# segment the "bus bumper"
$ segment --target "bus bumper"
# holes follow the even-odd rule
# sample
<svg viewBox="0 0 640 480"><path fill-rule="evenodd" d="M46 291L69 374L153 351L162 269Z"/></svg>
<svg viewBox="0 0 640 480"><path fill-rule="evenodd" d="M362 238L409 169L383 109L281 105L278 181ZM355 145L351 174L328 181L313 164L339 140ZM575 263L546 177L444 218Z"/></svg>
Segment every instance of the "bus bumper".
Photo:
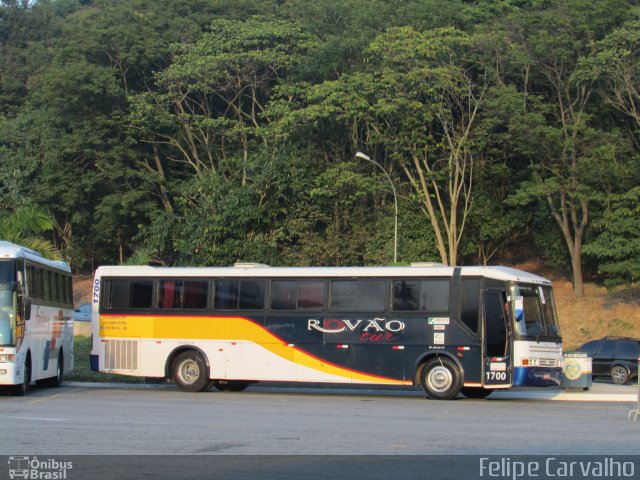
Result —
<svg viewBox="0 0 640 480"><path fill-rule="evenodd" d="M0 363L0 385L16 385L17 381L16 374L16 364L12 362Z"/></svg>
<svg viewBox="0 0 640 480"><path fill-rule="evenodd" d="M562 370L561 368L543 367L514 367L514 377L513 386L555 387L560 386Z"/></svg>

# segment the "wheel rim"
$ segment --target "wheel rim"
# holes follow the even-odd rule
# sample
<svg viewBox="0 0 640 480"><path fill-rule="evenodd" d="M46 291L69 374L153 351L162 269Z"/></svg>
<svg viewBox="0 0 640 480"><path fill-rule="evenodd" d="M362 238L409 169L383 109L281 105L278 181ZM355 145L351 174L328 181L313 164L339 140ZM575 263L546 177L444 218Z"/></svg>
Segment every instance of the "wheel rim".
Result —
<svg viewBox="0 0 640 480"><path fill-rule="evenodd" d="M453 377L451 371L447 368L443 366L436 366L429 371L427 378L427 383L430 389L435 392L441 393L445 392L450 389L453 383Z"/></svg>
<svg viewBox="0 0 640 480"><path fill-rule="evenodd" d="M182 362L179 369L179 374L183 383L188 384L193 384L199 379L200 375L200 369L196 361L192 360L187 360Z"/></svg>
<svg viewBox="0 0 640 480"><path fill-rule="evenodd" d="M625 369L621 367L615 367L613 370L612 375L613 381L618 384L625 383L627 377L627 373Z"/></svg>

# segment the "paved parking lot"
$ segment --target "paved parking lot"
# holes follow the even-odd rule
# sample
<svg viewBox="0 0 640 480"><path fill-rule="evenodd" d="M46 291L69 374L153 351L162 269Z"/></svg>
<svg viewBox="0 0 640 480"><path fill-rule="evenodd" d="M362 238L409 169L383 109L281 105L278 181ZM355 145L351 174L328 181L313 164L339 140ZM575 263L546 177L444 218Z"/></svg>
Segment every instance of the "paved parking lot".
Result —
<svg viewBox="0 0 640 480"><path fill-rule="evenodd" d="M66 454L166 454L289 455L506 454L510 455L555 454L636 454L640 429L640 422L633 423L626 417L634 401L578 402L527 398L527 392L506 392L484 400L431 401L424 399L419 391L371 391L302 389L253 387L242 393L212 392L191 395L169 387L68 384L58 389L35 389L26 397L0 396L0 421L6 434L0 439L0 454L13 455ZM612 388L621 391L619 386L596 387L604 394ZM626 396L634 387L622 387Z"/></svg>

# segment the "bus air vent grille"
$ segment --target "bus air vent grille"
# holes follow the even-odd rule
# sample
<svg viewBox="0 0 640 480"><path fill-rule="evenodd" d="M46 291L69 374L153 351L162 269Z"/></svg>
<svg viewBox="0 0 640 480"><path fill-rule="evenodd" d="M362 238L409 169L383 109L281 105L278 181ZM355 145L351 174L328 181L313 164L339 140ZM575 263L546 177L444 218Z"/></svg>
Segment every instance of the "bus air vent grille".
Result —
<svg viewBox="0 0 640 480"><path fill-rule="evenodd" d="M107 340L105 343L105 363L104 368L107 370L137 370L138 366L138 342L134 340Z"/></svg>

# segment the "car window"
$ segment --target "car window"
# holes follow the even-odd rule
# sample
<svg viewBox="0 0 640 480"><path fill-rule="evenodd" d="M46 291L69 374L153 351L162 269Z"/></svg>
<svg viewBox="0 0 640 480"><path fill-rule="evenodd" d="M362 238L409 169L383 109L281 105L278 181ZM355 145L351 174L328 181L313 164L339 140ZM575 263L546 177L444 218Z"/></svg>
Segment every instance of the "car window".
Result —
<svg viewBox="0 0 640 480"><path fill-rule="evenodd" d="M601 357L613 357L615 350L615 342L610 340L607 340L603 341L602 346L599 353L597 354Z"/></svg>
<svg viewBox="0 0 640 480"><path fill-rule="evenodd" d="M587 353L592 355L598 352L600 349L602 342L600 341L592 341L582 346L579 350Z"/></svg>
<svg viewBox="0 0 640 480"><path fill-rule="evenodd" d="M619 341L616 345L616 356L619 358L624 358L635 359L638 353L638 344L633 341Z"/></svg>

